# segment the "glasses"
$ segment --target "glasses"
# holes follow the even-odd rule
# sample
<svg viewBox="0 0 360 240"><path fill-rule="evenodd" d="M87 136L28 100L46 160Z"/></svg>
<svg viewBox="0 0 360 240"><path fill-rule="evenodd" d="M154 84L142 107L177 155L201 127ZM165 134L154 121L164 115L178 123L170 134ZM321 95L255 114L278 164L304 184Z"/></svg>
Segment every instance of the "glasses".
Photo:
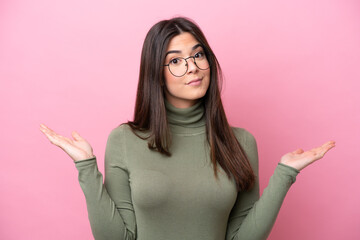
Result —
<svg viewBox="0 0 360 240"><path fill-rule="evenodd" d="M199 52L194 55L195 56L190 56L186 58L178 57L171 60L168 64L167 64L163 66L168 66L170 73L176 77L180 77L184 75L185 75L188 70L188 64L187 60L192 57L194 62L197 67L198 68L202 70L207 70L210 66L210 65L206 57L204 52Z"/></svg>

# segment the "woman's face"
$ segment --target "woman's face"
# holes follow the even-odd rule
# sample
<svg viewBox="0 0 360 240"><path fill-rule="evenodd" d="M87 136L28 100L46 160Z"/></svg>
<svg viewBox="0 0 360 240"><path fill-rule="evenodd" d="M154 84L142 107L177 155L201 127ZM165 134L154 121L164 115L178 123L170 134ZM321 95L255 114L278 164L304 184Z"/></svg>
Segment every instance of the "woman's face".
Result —
<svg viewBox="0 0 360 240"><path fill-rule="evenodd" d="M197 100L205 95L210 83L210 68L203 70L199 69L195 64L193 58L187 58L188 70L182 77L176 77L170 72L168 67L164 67L165 86L166 84L165 93L166 99L174 106L178 108L186 108L195 104ZM172 38L168 46L167 53L164 64L168 64L170 61L177 64L180 62L176 59L180 57L185 58L195 55L199 60L204 52L204 50L191 33L185 32ZM206 58L205 60L201 60L207 62Z"/></svg>

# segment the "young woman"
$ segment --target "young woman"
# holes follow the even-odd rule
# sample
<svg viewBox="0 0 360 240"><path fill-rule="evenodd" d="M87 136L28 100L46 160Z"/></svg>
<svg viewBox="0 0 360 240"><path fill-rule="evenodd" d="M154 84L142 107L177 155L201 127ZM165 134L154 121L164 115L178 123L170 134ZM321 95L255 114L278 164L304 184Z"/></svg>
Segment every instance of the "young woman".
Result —
<svg viewBox="0 0 360 240"><path fill-rule="evenodd" d="M194 239L199 240L242 239L266 239L271 230L286 194L300 170L324 156L327 151L335 146L335 141L330 141L321 146L305 152L301 148L286 154L281 158L267 187L259 199L258 155L256 142L252 134L244 129L229 126L223 108L220 96L221 69L215 56L199 27L188 18L175 18L168 20L160 21L151 28L146 37L142 52L134 120L114 128L108 138L105 156L105 180L103 185L102 174L98 171L96 159L89 143L76 132L72 132L73 140L57 134L41 123L40 129L52 143L60 147L75 161L75 165L79 172L79 181L86 198L89 219L95 239L181 240Z"/></svg>

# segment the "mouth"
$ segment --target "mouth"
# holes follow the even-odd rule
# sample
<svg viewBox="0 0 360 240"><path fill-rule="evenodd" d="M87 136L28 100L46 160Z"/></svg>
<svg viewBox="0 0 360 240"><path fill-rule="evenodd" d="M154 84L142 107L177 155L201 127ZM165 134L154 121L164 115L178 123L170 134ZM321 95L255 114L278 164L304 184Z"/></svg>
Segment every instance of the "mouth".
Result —
<svg viewBox="0 0 360 240"><path fill-rule="evenodd" d="M186 83L186 85L192 85L199 84L202 80L202 78L199 78L192 80Z"/></svg>

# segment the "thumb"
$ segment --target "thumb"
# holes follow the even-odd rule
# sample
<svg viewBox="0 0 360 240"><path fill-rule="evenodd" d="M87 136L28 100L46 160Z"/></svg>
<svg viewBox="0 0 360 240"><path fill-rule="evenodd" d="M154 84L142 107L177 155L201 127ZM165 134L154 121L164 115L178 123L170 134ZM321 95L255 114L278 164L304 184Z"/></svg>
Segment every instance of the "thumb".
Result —
<svg viewBox="0 0 360 240"><path fill-rule="evenodd" d="M299 154L304 152L304 150L300 148L296 150L292 153Z"/></svg>
<svg viewBox="0 0 360 240"><path fill-rule="evenodd" d="M73 131L72 134L73 138L77 140L82 140L83 138L75 131Z"/></svg>

